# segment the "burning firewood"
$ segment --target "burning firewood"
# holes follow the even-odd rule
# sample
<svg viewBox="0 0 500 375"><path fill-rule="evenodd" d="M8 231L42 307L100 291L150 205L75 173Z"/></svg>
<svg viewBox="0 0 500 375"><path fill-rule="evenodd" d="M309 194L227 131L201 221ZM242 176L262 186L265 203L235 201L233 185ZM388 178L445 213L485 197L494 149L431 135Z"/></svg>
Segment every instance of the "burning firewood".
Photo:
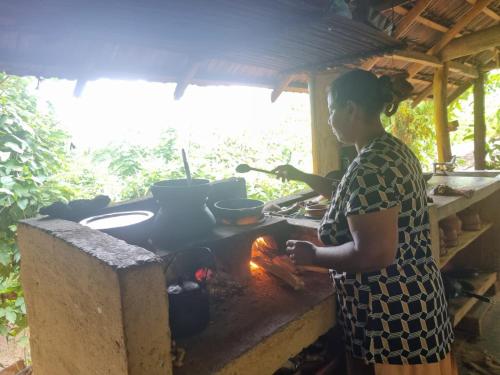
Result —
<svg viewBox="0 0 500 375"><path fill-rule="evenodd" d="M304 289L305 285L303 280L292 272L285 266L281 263L274 260L277 258L271 259L267 259L262 256L256 256L252 258L253 262L266 271L273 275L277 277L289 285L295 290L299 290Z"/></svg>

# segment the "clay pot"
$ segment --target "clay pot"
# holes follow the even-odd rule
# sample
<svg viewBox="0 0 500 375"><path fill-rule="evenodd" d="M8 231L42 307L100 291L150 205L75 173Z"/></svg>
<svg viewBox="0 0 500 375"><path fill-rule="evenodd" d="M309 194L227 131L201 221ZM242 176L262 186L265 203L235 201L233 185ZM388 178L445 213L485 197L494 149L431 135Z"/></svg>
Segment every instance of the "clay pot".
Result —
<svg viewBox="0 0 500 375"><path fill-rule="evenodd" d="M206 205L208 195L210 191L210 184L208 180L200 179L193 179L189 185L185 179L169 180L157 182L151 187L151 191L156 201L160 207L154 219L151 238L155 246L168 250L177 249L186 242L206 235L210 233L215 225L215 219L213 215Z"/></svg>
<svg viewBox="0 0 500 375"><path fill-rule="evenodd" d="M473 209L468 209L459 214L463 224L463 229L467 231L477 231L481 229L481 220L479 215L478 212Z"/></svg>
<svg viewBox="0 0 500 375"><path fill-rule="evenodd" d="M454 230L458 236L459 235L460 235L462 231L462 223L461 221L456 214L454 214L447 217L440 221L439 226L444 229L446 236L448 233L448 231Z"/></svg>
<svg viewBox="0 0 500 375"><path fill-rule="evenodd" d="M446 241L446 247L450 247L457 246L458 244L458 235L455 229L444 230Z"/></svg>

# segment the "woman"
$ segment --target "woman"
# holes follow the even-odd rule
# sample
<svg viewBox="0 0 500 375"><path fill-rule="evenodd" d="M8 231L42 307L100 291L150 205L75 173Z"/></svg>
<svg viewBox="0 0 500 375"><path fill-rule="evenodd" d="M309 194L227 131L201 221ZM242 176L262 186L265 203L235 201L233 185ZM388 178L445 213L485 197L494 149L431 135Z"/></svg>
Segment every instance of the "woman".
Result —
<svg viewBox="0 0 500 375"><path fill-rule="evenodd" d="M349 373L358 375L367 374L385 375L398 374L452 375L457 373L450 354L453 332L448 316L443 284L439 270L431 255L429 221L425 183L418 160L408 147L391 135L385 132L380 120L380 113L393 114L401 100L409 95L406 81L391 80L387 77L378 78L367 71L354 70L340 77L332 84L328 97L330 115L329 124L340 142L355 144L358 154L338 184L328 211L319 226L319 237L324 246L316 246L309 242L291 240L287 242L287 251L295 264L323 266L331 269L338 300L338 320L344 331Z"/></svg>

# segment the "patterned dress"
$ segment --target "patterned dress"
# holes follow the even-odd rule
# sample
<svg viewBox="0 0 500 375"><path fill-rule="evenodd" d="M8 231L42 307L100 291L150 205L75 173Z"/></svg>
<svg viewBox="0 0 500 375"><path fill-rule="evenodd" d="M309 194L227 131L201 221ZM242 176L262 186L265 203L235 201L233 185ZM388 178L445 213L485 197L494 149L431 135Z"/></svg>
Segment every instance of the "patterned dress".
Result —
<svg viewBox="0 0 500 375"><path fill-rule="evenodd" d="M347 222L347 216L369 213L400 206L398 222L399 244L394 263L379 271L364 273L342 273L331 270L338 301L338 320L344 331L346 348L356 358L363 359L368 363L405 364L421 364L438 362L446 357L453 340L453 331L448 316L443 284L440 272L431 255L429 222L425 184L418 160L408 147L392 135L385 133L364 147L349 167L333 196L333 201L319 228L319 237L325 245L339 245L353 240Z"/></svg>

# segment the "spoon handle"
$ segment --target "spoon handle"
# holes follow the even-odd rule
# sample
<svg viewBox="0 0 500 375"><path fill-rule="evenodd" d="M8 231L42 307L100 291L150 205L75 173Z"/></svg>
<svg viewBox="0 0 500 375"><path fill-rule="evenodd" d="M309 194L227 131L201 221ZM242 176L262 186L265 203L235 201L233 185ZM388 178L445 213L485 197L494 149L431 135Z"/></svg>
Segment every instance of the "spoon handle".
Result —
<svg viewBox="0 0 500 375"><path fill-rule="evenodd" d="M186 153L184 149L181 150L182 154L182 157L184 165L185 172L188 186L190 186L192 181L191 174L187 158Z"/></svg>
<svg viewBox="0 0 500 375"><path fill-rule="evenodd" d="M249 166L250 170L251 170L264 173L275 175L275 173L271 171L258 168L250 167Z"/></svg>

